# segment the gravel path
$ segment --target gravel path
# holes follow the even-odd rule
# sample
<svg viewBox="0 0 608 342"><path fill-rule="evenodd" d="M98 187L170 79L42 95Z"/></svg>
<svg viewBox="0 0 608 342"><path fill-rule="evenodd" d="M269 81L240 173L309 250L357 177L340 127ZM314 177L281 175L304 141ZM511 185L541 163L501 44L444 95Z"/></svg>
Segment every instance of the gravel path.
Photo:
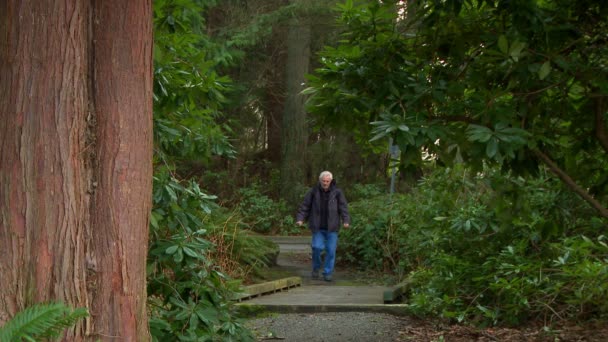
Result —
<svg viewBox="0 0 608 342"><path fill-rule="evenodd" d="M324 312L322 313L305 313L271 314L265 317L249 319L246 324L255 335L258 341L315 342L330 342L407 341L401 335L400 330L412 325L410 318L381 313L359 312ZM292 244L280 244L281 250L277 268L303 277L304 284L310 284L310 251L309 242L305 241L301 246ZM350 275L338 267L336 275L339 280L350 279Z"/></svg>
<svg viewBox="0 0 608 342"><path fill-rule="evenodd" d="M258 341L315 342L388 342L393 341L426 342L444 341L455 342L533 342L571 342L608 342L608 321L589 322L583 325L567 325L554 327L554 332L548 332L541 326L535 326L532 321L530 326L517 329L491 327L482 329L458 325L445 325L438 322L380 313L362 312L325 312L321 313L306 313L272 314L265 317L251 318L245 323L255 335ZM294 274L308 277L311 259L305 247L295 251L291 250L279 255L281 268ZM338 269L337 278L349 278L350 272ZM310 283L310 279L305 279L304 283Z"/></svg>
<svg viewBox="0 0 608 342"><path fill-rule="evenodd" d="M351 342L378 341L405 341L405 338L400 338L400 329L410 324L407 318L394 316L389 314L352 312L331 312L331 313L299 314L278 314L263 318L250 319L246 324L255 334L259 341L272 340L282 340L290 342L335 342L347 341Z"/></svg>
<svg viewBox="0 0 608 342"><path fill-rule="evenodd" d="M288 314L273 315L269 317L251 319L245 323L256 336L258 341L315 342L387 342L391 341L424 342L497 342L603 342L608 341L608 326L605 321L588 323L583 325L568 325L555 327L554 333L548 332L541 326L532 326L516 329L492 327L481 329L459 325L448 325L412 318L393 316L389 314L369 313L344 312L340 313Z"/></svg>
<svg viewBox="0 0 608 342"><path fill-rule="evenodd" d="M369 341L388 342L393 341L426 342L442 341L457 342L496 342L524 342L537 341L542 342L571 341L608 342L608 325L606 321L601 321L584 325L557 326L553 332L548 332L541 326L532 326L515 329L493 327L482 329L458 325L446 325L436 322L381 313L361 312L323 312L321 313L305 313L271 314L265 317L251 318L245 323L256 336L258 341L315 342L365 342ZM281 267L284 271L305 277L309 276L310 258L306 248L301 247L296 253L292 251L279 255ZM347 270L340 270L339 278L346 278L352 275ZM310 279L305 279L304 283L310 283Z"/></svg>

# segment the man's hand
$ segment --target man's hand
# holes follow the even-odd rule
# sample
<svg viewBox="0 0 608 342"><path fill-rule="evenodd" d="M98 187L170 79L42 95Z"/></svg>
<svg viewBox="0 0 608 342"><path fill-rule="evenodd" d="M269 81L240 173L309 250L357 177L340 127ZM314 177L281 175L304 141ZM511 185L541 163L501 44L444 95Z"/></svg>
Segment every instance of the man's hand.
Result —
<svg viewBox="0 0 608 342"><path fill-rule="evenodd" d="M345 228L349 228L349 223L344 223L343 226Z"/></svg>
<svg viewBox="0 0 608 342"><path fill-rule="evenodd" d="M298 226L302 226L303 222L304 221L297 221L296 224Z"/></svg>

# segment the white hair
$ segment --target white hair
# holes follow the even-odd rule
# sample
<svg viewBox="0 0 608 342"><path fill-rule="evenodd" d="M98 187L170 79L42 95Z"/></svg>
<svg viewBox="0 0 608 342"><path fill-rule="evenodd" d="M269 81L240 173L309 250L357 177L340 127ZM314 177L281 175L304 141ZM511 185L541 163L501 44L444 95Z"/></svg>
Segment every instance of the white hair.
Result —
<svg viewBox="0 0 608 342"><path fill-rule="evenodd" d="M319 178L320 181L324 178L328 176L329 176L330 180L333 180L333 176L331 172L327 171L324 171L320 173Z"/></svg>

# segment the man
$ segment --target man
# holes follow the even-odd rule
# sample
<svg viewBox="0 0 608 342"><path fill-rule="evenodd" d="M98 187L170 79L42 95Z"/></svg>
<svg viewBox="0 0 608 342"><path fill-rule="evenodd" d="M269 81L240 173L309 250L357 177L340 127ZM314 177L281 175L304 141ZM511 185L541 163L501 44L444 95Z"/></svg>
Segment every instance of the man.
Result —
<svg viewBox="0 0 608 342"><path fill-rule="evenodd" d="M334 267L338 236L341 220L343 228L348 228L350 224L350 218L345 197L341 190L336 187L336 183L330 171L323 171L319 177L319 183L308 191L296 215L296 225L301 226L305 220L308 220L308 224L312 234L312 279L318 279L321 266L321 253L324 249L326 252L323 269L323 279L326 281L332 281L332 275Z"/></svg>

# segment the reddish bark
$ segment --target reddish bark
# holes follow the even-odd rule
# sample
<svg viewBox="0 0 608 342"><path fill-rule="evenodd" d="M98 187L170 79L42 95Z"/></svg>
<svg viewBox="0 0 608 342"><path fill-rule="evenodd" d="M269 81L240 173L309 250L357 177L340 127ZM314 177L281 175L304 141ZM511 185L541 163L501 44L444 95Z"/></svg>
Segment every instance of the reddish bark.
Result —
<svg viewBox="0 0 608 342"><path fill-rule="evenodd" d="M145 267L151 189L152 117L152 56L151 2L147 0L89 2L85 1L9 0L0 3L0 271L4 286L0 287L0 324L25 307L36 302L58 300L75 307L88 307L92 316L65 337L71 340L103 340L119 337L124 340L148 340L146 312Z"/></svg>

